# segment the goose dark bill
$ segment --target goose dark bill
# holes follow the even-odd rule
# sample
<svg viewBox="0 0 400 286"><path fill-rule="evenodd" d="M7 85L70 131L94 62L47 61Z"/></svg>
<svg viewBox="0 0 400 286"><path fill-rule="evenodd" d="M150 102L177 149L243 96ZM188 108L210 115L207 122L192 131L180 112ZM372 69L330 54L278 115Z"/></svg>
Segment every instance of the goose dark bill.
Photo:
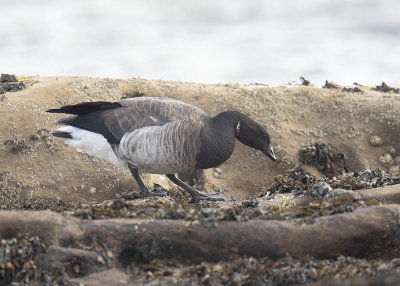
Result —
<svg viewBox="0 0 400 286"><path fill-rule="evenodd" d="M269 146L262 152L266 155L273 161L275 162L277 159L274 153L273 147L271 146Z"/></svg>
<svg viewBox="0 0 400 286"><path fill-rule="evenodd" d="M173 182L185 190L195 200L222 200L222 194L204 195L180 180L173 174L201 169L206 169L215 167L226 161L232 154L236 139L250 147L262 151L275 162L276 157L270 144L270 138L265 128L247 116L239 112L231 111L222 112L214 117L210 117L202 110L194 106L169 98L141 97L113 102L86 102L48 110L51 113L67 113L75 116L60 119L57 124L66 125L59 128L52 134L72 147L81 149L89 154L108 161L120 167L130 170L140 189L141 196L146 197L152 195L142 181L139 173L165 174Z"/></svg>

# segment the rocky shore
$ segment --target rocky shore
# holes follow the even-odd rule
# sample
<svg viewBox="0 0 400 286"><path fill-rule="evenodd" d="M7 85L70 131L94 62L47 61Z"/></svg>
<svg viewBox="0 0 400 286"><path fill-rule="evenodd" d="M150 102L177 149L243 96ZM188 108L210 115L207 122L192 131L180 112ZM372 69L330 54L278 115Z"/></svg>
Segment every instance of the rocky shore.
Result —
<svg viewBox="0 0 400 286"><path fill-rule="evenodd" d="M314 87L304 81L298 85L273 87L257 84L244 86L233 84L208 85L193 83L154 81L137 78L118 80L72 77L49 77L19 78L2 74L0 109L0 209L0 285L56 285L97 285L101 283L109 285L197 285L301 285L397 285L399 269L400 165L399 124L400 100L398 90L383 83L375 88L358 85L346 88L328 81L322 89ZM269 131L279 160L274 164L258 151L251 150L238 142L233 157L217 168L192 174L180 174L183 178L205 192L224 191L225 202L191 204L184 193L161 176L145 175L146 183L169 191L169 197L128 200L122 193L138 188L128 172L68 147L53 139L49 133L60 116L46 113L47 109L80 102L101 100L112 101L135 96L158 96L175 98L199 107L212 115L225 110L238 110L261 122ZM19 87L6 89L2 86Z"/></svg>

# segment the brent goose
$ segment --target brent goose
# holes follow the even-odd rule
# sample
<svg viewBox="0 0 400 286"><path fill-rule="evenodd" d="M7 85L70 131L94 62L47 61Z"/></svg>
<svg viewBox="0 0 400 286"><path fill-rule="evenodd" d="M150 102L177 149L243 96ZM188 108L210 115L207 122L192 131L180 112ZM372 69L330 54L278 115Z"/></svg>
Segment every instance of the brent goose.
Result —
<svg viewBox="0 0 400 286"><path fill-rule="evenodd" d="M141 197L160 195L149 191L140 178L139 173L165 174L173 182L184 189L194 200L223 200L221 193L206 195L202 194L176 177L175 173L186 172L198 169L205 169L215 167L226 161L232 154L235 142L235 137L244 144L261 151L275 162L276 158L271 145L269 136L265 128L242 113L234 111L223 112L214 117L209 117L205 112L194 106L173 99L149 97L138 97L114 102L86 102L48 110L51 113L64 113L76 115L59 120L58 124L68 125L59 128L52 134L70 146L84 150L89 154L108 161L120 167L129 169L139 186Z"/></svg>

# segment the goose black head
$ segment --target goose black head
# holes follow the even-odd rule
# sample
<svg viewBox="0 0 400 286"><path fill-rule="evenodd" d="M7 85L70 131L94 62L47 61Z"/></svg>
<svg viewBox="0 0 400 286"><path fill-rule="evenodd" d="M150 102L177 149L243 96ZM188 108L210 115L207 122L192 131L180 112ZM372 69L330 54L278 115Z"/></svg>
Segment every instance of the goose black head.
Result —
<svg viewBox="0 0 400 286"><path fill-rule="evenodd" d="M261 151L271 159L276 162L276 157L274 153L273 148L270 143L270 138L268 133L265 128L256 122L245 115L241 114L240 119L236 125L235 128L236 137L239 141L248 146Z"/></svg>

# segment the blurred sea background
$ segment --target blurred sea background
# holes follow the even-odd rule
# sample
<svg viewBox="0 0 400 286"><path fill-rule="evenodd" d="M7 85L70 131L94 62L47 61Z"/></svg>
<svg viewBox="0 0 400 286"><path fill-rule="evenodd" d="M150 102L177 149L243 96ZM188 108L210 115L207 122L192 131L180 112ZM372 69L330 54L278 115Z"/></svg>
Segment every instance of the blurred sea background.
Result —
<svg viewBox="0 0 400 286"><path fill-rule="evenodd" d="M280 85L299 80L302 75L318 86L330 79L345 86L356 82L361 84L376 85L383 81L391 85L400 86L400 0L291 0L285 1L263 0L221 0L217 1L201 0L150 0L146 1L130 0L79 0L61 1L57 0L11 1L0 0L0 72L27 76L31 75L52 76L81 76L123 78L139 77L157 79L209 83L262 83L270 85Z"/></svg>

